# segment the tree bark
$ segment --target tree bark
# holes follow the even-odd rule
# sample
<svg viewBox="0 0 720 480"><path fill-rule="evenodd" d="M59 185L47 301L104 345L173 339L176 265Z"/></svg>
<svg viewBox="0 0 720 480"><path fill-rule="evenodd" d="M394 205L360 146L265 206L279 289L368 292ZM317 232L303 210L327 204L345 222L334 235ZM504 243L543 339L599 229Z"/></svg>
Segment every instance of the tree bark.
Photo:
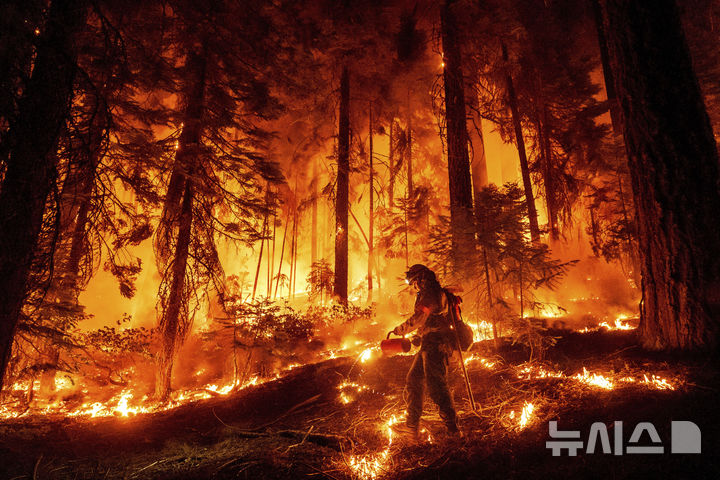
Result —
<svg viewBox="0 0 720 480"><path fill-rule="evenodd" d="M374 186L373 131L373 121L372 102L369 107L369 220L368 243L368 303L371 304L373 300L373 259L374 251L373 246L374 236Z"/></svg>
<svg viewBox="0 0 720 480"><path fill-rule="evenodd" d="M348 213L349 203L349 161L350 127L349 111L350 91L349 72L348 67L344 66L342 72L340 92L338 147L338 157L336 201L335 208L336 219L335 240L335 260L334 295L341 304L346 304L348 296L348 225L349 217Z"/></svg>
<svg viewBox="0 0 720 480"><path fill-rule="evenodd" d="M311 265L318 261L317 247L318 239L318 190L317 186L318 182L317 165L317 159L313 157L313 169L312 192L313 197L312 204L312 213L311 236L312 237L311 244Z"/></svg>
<svg viewBox="0 0 720 480"><path fill-rule="evenodd" d="M291 280L290 284L291 292L291 297L295 298L296 289L297 273L298 249L299 227L299 223L301 219L299 211L296 211L294 215L293 230L293 251L291 269Z"/></svg>
<svg viewBox="0 0 720 480"><path fill-rule="evenodd" d="M281 246L281 255L279 261L278 271L276 279L275 287L273 295L273 298L277 297L279 287L282 273L282 269L284 256L287 233L288 228L290 221L290 212L288 212L284 228L283 238Z"/></svg>
<svg viewBox="0 0 720 480"><path fill-rule="evenodd" d="M188 56L188 82L185 98L184 126L178 142L178 148L165 202L161 221L164 226L164 232L159 240L167 250L174 244L174 251L166 253L173 259L159 258L161 263L169 262L162 275L169 275L170 279L162 279L168 285L165 292L161 291L161 295L166 295L158 328L161 336L161 347L158 357L158 367L156 383L156 396L161 400L167 400L171 390L171 379L175 353L182 342L189 326L188 312L183 310L183 304L187 301L186 278L193 224L193 211L194 195L193 172L198 161L203 128L202 119L205 108L206 63L204 53L192 51Z"/></svg>
<svg viewBox="0 0 720 480"><path fill-rule="evenodd" d="M469 260L474 256L473 209L467 134L463 76L460 49L457 36L457 27L450 1L446 1L442 9L441 17L442 45L445 65L444 70L445 109L447 132L448 164L451 217L452 252L454 273L458 274L463 270Z"/></svg>
<svg viewBox="0 0 720 480"><path fill-rule="evenodd" d="M45 32L40 38L33 73L20 100L17 120L7 135L9 146L6 172L0 193L0 290L0 389L2 388L21 308L27 292L27 283L35 247L42 224L46 201L56 177L54 157L59 133L68 115L76 69L74 38L84 26L87 13L85 1L57 1L51 3Z"/></svg>
<svg viewBox="0 0 720 480"><path fill-rule="evenodd" d="M408 91L407 111L406 134L406 139L405 158L407 170L407 195L408 203L411 205L414 193L413 172L413 166L412 147L413 143L412 130L412 115L410 97L410 92Z"/></svg>
<svg viewBox="0 0 720 480"><path fill-rule="evenodd" d="M642 278L641 319L639 333L643 346L650 349L695 349L718 346L718 307L720 303L720 278L717 251L720 239L717 216L720 206L718 154L712 131L692 64L674 1L638 2L627 0L603 0L602 7L611 69L622 112L623 133L626 144L636 210Z"/></svg>
<svg viewBox="0 0 720 480"><path fill-rule="evenodd" d="M559 239L558 224L558 217L556 201L556 193L553 167L553 162L550 133L550 128L548 120L547 109L547 105L542 105L540 117L537 122L539 139L539 145L544 183L549 236L553 240Z"/></svg>
<svg viewBox="0 0 720 480"><path fill-rule="evenodd" d="M469 110L467 122L467 127L469 142L471 149L470 161L471 169L471 175L474 199L478 197L480 191L489 184L487 169L487 163L484 145L484 140L482 132L482 118L478 113L479 101L475 87L477 80L477 72L471 71L465 84L465 97ZM476 217L478 214L478 205L476 201L474 204Z"/></svg>
<svg viewBox="0 0 720 480"><path fill-rule="evenodd" d="M532 187L521 121L516 94L512 77L510 73L507 64L509 60L506 46L502 43L502 56L508 70L506 74L506 81L508 97L508 101L511 111L516 143L518 151L529 221L532 242L539 242L540 236L537 214Z"/></svg>
<svg viewBox="0 0 720 480"><path fill-rule="evenodd" d="M160 400L167 400L171 390L172 369L174 362L174 355L180 342L184 330L181 318L186 286L186 275L192 226L193 190L192 181L189 177L185 183L185 189L182 200L178 230L177 243L170 272L171 282L165 311L160 324L162 343L159 359L156 395Z"/></svg>
<svg viewBox="0 0 720 480"><path fill-rule="evenodd" d="M388 199L388 210L392 213L394 209L394 195L395 179L397 172L394 159L394 145L393 141L394 127L395 120L392 117L389 127L389 152L388 156L389 174Z"/></svg>
<svg viewBox="0 0 720 480"><path fill-rule="evenodd" d="M597 30L599 47L601 62L603 69L603 76L613 131L614 135L620 135L622 130L620 107L615 90L614 82L609 60L607 41L605 30L602 19L602 12L599 0L591 0L596 28Z"/></svg>

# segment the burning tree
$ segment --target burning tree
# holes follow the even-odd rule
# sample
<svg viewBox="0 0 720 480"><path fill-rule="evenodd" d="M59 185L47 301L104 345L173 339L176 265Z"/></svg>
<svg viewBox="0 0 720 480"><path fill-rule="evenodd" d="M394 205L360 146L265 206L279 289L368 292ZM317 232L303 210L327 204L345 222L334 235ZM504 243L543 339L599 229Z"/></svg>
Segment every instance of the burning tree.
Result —
<svg viewBox="0 0 720 480"><path fill-rule="evenodd" d="M181 3L170 16L175 28L170 39L172 49L182 52L184 61L176 67L181 102L177 111L178 131L166 142L171 148L166 159L172 163L171 169L161 166L169 175L160 223L155 240L158 265L162 278L159 294L159 330L161 345L158 360L157 396L164 399L169 395L174 354L188 331L198 302L198 292L212 283L217 292L222 292L222 271L215 242L218 235L250 243L267 232L257 233L256 218L265 216L268 203L262 185L280 182L283 176L262 155L268 135L256 125L277 111L277 104L271 96L263 72L268 65L256 45L246 40L267 26L260 11L255 16L235 10L229 5L192 6ZM223 47L228 44L242 44L246 46L242 59Z"/></svg>

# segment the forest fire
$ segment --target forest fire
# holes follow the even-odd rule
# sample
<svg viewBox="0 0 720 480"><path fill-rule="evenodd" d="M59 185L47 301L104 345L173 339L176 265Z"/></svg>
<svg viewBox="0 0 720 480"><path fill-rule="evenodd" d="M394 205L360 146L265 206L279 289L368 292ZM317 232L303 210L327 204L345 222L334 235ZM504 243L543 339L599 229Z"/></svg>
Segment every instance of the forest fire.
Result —
<svg viewBox="0 0 720 480"><path fill-rule="evenodd" d="M716 228L720 199L720 57L719 0L637 2L606 0L566 0L212 1L13 0L0 7L0 478L320 478L345 479L462 478L482 473L488 478L583 477L607 470L604 457L559 466L543 442L551 421L563 421L567 429L632 422L653 425L694 424L711 439L717 402L720 289L720 228ZM673 457L691 451L660 426L651 443L665 443L667 456L616 463L617 478L708 476L706 457Z"/></svg>

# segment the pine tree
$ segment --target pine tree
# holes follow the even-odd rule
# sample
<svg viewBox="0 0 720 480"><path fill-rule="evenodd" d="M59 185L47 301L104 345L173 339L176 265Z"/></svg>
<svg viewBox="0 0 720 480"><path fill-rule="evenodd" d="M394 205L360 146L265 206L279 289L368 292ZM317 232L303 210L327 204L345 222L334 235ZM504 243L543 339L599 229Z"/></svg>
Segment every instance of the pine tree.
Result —
<svg viewBox="0 0 720 480"><path fill-rule="evenodd" d="M46 203L55 179L55 159L59 133L67 119L76 69L76 37L84 26L88 9L84 1L52 1L45 27L40 36L32 74L18 102L18 113L12 126L2 140L7 143L7 168L0 193L0 254L0 389L10 356L21 307L26 296L27 283L39 234L42 226Z"/></svg>
<svg viewBox="0 0 720 480"><path fill-rule="evenodd" d="M178 4L173 12L175 28L170 38L173 51L183 51L184 62L177 69L181 100L177 113L179 133L167 143L178 147L169 152L172 160L161 219L155 239L158 267L162 277L158 310L161 346L158 358L157 396L165 400L170 392L174 356L189 330L197 304L197 292L212 285L221 295L223 274L216 247L216 237L225 236L232 240L252 243L267 232L258 232L258 224L270 211L263 185L280 182L282 178L275 165L265 160L267 134L257 126L261 120L277 114L278 105L269 92L266 75L271 63L264 50L276 39L262 10L251 13L237 10L237 5L219 2L214 5ZM256 36L265 31L265 45L246 41Z"/></svg>
<svg viewBox="0 0 720 480"><path fill-rule="evenodd" d="M604 0L603 17L614 84L623 113L623 128L634 195L641 260L642 288L640 339L645 348L659 349L666 348L695 349L717 345L718 326L716 313L720 275L715 249L720 242L720 232L716 220L720 203L717 149L682 29L676 4L673 0L663 0L650 4L620 0Z"/></svg>
<svg viewBox="0 0 720 480"><path fill-rule="evenodd" d="M452 10L452 2L447 0L441 12L441 23L444 67L445 109L447 132L448 164L452 234L453 266L456 274L465 271L465 262L474 255L472 189L471 184L464 91L465 87L463 76L462 59L457 31L456 13Z"/></svg>

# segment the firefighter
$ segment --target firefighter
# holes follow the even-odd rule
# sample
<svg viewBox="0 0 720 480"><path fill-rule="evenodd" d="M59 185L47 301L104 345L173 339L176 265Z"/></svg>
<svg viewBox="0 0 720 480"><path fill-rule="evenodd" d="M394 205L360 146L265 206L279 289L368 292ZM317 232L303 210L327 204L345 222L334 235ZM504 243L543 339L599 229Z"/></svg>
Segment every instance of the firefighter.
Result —
<svg viewBox="0 0 720 480"><path fill-rule="evenodd" d="M421 340L420 350L415 356L407 377L406 390L408 394L407 418L405 424L398 424L395 429L398 433L410 435L416 439L423 406L423 397L425 385L431 398L436 404L450 436L455 437L461 436L457 423L457 418L448 384L448 365L452 350L452 332L450 328L451 320L449 316L447 296L437 280L435 273L422 264L414 264L406 273L406 282L418 290L413 315L391 332L396 335L405 335L417 329Z"/></svg>

